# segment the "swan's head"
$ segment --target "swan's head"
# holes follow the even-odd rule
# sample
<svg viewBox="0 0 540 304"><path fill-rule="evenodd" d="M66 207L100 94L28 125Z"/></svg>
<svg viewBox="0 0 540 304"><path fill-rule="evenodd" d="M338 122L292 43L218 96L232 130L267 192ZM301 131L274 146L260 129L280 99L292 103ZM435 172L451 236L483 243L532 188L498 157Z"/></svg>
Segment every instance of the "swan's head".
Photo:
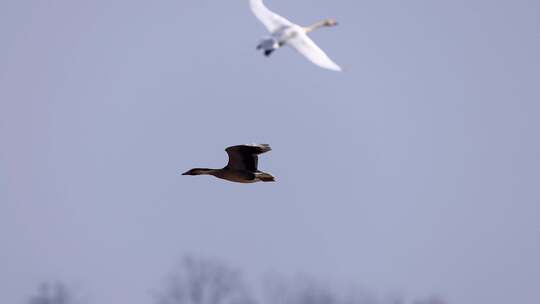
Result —
<svg viewBox="0 0 540 304"><path fill-rule="evenodd" d="M339 25L338 24L338 22L334 19L327 19L326 21L325 19L324 25L330 27Z"/></svg>

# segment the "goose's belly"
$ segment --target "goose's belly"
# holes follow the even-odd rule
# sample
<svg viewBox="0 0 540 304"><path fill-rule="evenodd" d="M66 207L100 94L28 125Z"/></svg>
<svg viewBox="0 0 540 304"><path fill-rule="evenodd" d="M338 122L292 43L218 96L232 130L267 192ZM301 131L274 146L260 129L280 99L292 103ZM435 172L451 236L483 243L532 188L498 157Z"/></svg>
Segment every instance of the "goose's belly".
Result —
<svg viewBox="0 0 540 304"><path fill-rule="evenodd" d="M233 182L242 183L254 183L258 181L254 173L248 171L232 170L225 170L227 171L222 171L216 172L218 173L213 176Z"/></svg>

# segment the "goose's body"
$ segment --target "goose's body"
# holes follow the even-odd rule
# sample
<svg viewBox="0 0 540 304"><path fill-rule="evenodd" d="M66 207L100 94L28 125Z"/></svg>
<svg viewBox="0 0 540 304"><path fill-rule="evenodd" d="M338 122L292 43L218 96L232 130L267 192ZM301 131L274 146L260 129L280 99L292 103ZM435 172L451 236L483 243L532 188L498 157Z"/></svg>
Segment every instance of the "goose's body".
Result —
<svg viewBox="0 0 540 304"><path fill-rule="evenodd" d="M289 45L295 49L309 60L320 67L336 71L341 71L341 68L329 58L327 54L321 49L308 37L308 33L320 28L338 25L336 21L331 19L325 20L308 27L303 27L293 23L285 18L274 13L265 6L262 0L250 0L251 9L255 15L264 25L270 33L270 36L263 38L256 48L259 50L263 50L265 55L268 56L281 47L285 45Z"/></svg>
<svg viewBox="0 0 540 304"><path fill-rule="evenodd" d="M272 175L258 170L258 155L267 152L271 150L270 146L266 144L256 144L252 145L241 145L229 147L225 150L229 157L229 162L224 168L220 169L194 168L182 174L185 175L211 175L221 179L239 183L253 183L261 181L264 182L274 182L275 180Z"/></svg>

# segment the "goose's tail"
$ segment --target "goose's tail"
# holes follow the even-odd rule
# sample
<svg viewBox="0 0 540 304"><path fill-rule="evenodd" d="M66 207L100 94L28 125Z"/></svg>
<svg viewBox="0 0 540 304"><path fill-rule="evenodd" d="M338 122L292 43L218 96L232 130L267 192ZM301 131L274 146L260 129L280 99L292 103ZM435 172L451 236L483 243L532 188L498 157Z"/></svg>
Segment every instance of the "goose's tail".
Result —
<svg viewBox="0 0 540 304"><path fill-rule="evenodd" d="M260 173L256 173L256 178L263 182L275 182L275 179L271 174L263 172L258 172Z"/></svg>

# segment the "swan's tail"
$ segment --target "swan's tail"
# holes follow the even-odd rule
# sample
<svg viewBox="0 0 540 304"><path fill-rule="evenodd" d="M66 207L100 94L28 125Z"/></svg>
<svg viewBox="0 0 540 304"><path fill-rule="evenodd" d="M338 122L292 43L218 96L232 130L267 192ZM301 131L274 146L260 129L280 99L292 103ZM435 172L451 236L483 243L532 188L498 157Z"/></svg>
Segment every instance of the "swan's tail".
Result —
<svg viewBox="0 0 540 304"><path fill-rule="evenodd" d="M278 41L273 37L269 37L262 39L258 45L257 46L257 50L264 50L264 55L266 56L270 56L276 49L280 47L279 41Z"/></svg>

